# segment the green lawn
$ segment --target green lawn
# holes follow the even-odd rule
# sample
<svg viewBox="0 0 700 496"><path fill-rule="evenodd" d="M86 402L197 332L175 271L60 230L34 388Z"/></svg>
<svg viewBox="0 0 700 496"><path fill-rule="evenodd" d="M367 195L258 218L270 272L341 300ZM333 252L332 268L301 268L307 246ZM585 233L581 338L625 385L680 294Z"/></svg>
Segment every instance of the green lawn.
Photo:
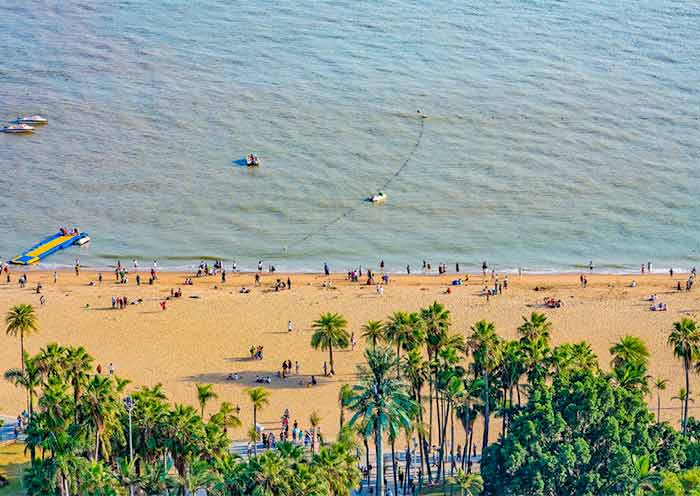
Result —
<svg viewBox="0 0 700 496"><path fill-rule="evenodd" d="M461 495L459 486L452 484L447 484L429 488L425 488L418 494L422 495L441 496L457 496Z"/></svg>
<svg viewBox="0 0 700 496"><path fill-rule="evenodd" d="M8 478L11 483L7 486L0 489L0 496L21 496L23 493L21 483L22 472L29 462L29 458L24 453L24 445L19 443L0 444L0 474Z"/></svg>

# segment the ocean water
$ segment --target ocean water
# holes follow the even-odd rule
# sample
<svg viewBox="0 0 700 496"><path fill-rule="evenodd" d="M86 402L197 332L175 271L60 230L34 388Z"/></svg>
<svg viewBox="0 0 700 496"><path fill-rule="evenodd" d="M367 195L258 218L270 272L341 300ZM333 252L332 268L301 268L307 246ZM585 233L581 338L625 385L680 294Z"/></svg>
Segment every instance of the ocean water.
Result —
<svg viewBox="0 0 700 496"><path fill-rule="evenodd" d="M483 259L502 270L570 271L593 262L608 271L634 270L642 263L687 268L700 262L700 9L697 2L666 0L572 2L536 0L385 2L249 0L245 2L215 0L85 1L39 0L31 2L0 2L0 120L10 120L20 113L41 113L51 122L28 137L0 134L0 257L12 257L63 225L89 231L92 243L50 257L44 266L70 264L79 255L83 266L105 266L134 258L172 268L187 267L204 257L238 261L239 267L254 267L259 258L284 270L318 270L326 260L336 270L383 260L396 271L425 259L476 270ZM263 159L263 166L251 171L234 163L252 150ZM383 188L390 200L379 207L362 200Z"/></svg>

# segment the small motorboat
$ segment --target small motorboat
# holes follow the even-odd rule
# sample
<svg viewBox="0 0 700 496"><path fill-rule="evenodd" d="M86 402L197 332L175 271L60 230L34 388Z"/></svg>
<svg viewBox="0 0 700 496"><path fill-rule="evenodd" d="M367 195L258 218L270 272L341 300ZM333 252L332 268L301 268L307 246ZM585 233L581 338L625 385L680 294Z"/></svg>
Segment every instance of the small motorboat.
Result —
<svg viewBox="0 0 700 496"><path fill-rule="evenodd" d="M19 124L24 124L43 125L48 123L48 119L45 118L39 115L33 115L29 116L19 117L12 123Z"/></svg>
<svg viewBox="0 0 700 496"><path fill-rule="evenodd" d="M35 128L26 124L21 123L19 124L14 124L6 126L1 129L4 133L20 134L24 134L31 133L35 130Z"/></svg>
<svg viewBox="0 0 700 496"><path fill-rule="evenodd" d="M386 201L388 197L387 196L384 192L380 191L378 193L368 198L370 202L375 203L382 203Z"/></svg>
<svg viewBox="0 0 700 496"><path fill-rule="evenodd" d="M76 245L81 246L89 242L90 242L90 238L87 234L83 234L75 243Z"/></svg>
<svg viewBox="0 0 700 496"><path fill-rule="evenodd" d="M260 159L252 154L251 154L246 157L246 165L249 167L257 167L261 165Z"/></svg>

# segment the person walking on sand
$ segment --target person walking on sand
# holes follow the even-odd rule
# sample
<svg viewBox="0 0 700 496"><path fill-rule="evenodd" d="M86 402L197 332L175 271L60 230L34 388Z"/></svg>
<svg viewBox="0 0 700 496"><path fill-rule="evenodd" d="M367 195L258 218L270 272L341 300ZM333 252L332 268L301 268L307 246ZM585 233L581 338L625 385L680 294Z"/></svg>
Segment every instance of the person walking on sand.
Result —
<svg viewBox="0 0 700 496"><path fill-rule="evenodd" d="M357 342L354 332L352 332L350 341L351 343L351 349L353 352L356 346Z"/></svg>
<svg viewBox="0 0 700 496"><path fill-rule="evenodd" d="M110 376L113 375L114 371L114 367L112 362L110 362L108 366L108 371Z"/></svg>
<svg viewBox="0 0 700 496"><path fill-rule="evenodd" d="M290 278L288 275L287 282L287 289L290 290L292 289L292 283Z"/></svg>
<svg viewBox="0 0 700 496"><path fill-rule="evenodd" d="M288 324L287 328L289 334L290 333L293 331L293 327L292 320L288 320Z"/></svg>
<svg viewBox="0 0 700 496"><path fill-rule="evenodd" d="M222 283L226 283L226 270L222 268L221 277L221 281Z"/></svg>
<svg viewBox="0 0 700 496"><path fill-rule="evenodd" d="M327 366L327 362L324 361L323 368L323 372L324 376L327 376L328 374Z"/></svg>
<svg viewBox="0 0 700 496"><path fill-rule="evenodd" d="M54 285L55 284L57 284L58 275L56 271L54 271L53 276Z"/></svg>
<svg viewBox="0 0 700 496"><path fill-rule="evenodd" d="M327 263L324 263L324 272L325 276L329 276L330 274L330 272L329 267Z"/></svg>
<svg viewBox="0 0 700 496"><path fill-rule="evenodd" d="M295 367L296 375L299 375L300 373L300 365L298 361L295 361Z"/></svg>

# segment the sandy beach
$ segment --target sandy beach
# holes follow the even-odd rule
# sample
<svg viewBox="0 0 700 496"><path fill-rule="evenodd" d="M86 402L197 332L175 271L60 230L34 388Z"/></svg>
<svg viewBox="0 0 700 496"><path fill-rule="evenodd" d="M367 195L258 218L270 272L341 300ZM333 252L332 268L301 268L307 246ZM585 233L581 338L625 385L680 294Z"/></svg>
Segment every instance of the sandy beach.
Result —
<svg viewBox="0 0 700 496"><path fill-rule="evenodd" d="M33 354L49 342L86 347L106 373L110 361L116 374L133 380L132 387L162 383L172 401L196 405L195 383L211 383L220 397L207 408L210 413L224 400L242 406L241 419L248 425L252 415L243 390L254 385L256 375L272 375L271 402L259 415L263 423L274 429L285 407L305 427L312 409L320 413L322 431L327 435L337 432L339 414L337 395L341 383L353 381L364 350L360 327L370 319L383 319L396 310L414 311L438 300L452 312L452 331L468 335L470 326L479 319L493 320L501 337L513 338L522 316L534 310L545 312L553 324L553 343L588 341L604 367L608 368L610 345L625 333L641 337L651 350L650 369L652 376L670 379L668 389L662 393L662 407L678 407L680 403L671 399L682 385L682 366L665 343L673 322L686 315L700 316L698 290L677 292L677 281L684 285L688 274L631 276L590 274L588 288L581 288L578 274L509 276L509 288L503 295L487 299L479 294L486 280L480 275L470 275L470 281L445 293L456 274L393 276L382 297L371 287L346 281L344 273L330 276L291 274L292 290L276 291L271 287L277 278L287 280L287 274L262 274L262 285L254 288L254 274L228 274L224 285L219 276L195 278L192 287L182 284L189 274L161 272L156 284L136 286L131 273L128 285L116 284L114 274L105 272L102 284L97 284L97 272L60 272L54 285L53 272L27 271L29 283L21 290L16 282L21 270L12 271L12 284L0 283L0 311L4 316L11 304L30 303L37 307L40 331L25 340L27 350ZM310 348L311 324L322 312L342 312L359 342L355 349L336 353L336 377L321 378L327 353ZM24 393L5 381L0 381L0 414L16 415L24 406ZM19 341L0 334L0 362L3 370L19 365ZM284 360L299 361L301 376L294 375L283 381L276 376ZM646 297L654 292L668 307L668 312L651 312ZM123 310L112 310L111 296L126 296L129 301L144 300ZM541 304L547 295L563 300L562 308L548 309ZM251 360L248 349L256 344L264 347L264 360ZM164 311L159 303L170 295L171 288L182 288L183 297L169 300ZM664 409L661 418L678 421L679 409ZM41 281L46 302L41 306L35 288ZM696 397L700 382L693 374L690 392ZM227 374L238 371L241 381L226 381ZM320 382L315 388L306 385L314 373ZM252 288L250 294L239 294L241 286ZM244 429L239 429L233 436L244 438ZM288 319L293 321L293 332L287 332ZM649 398L650 405L656 405L655 391ZM330 279L333 288L322 287ZM638 287L629 287L633 279Z"/></svg>

